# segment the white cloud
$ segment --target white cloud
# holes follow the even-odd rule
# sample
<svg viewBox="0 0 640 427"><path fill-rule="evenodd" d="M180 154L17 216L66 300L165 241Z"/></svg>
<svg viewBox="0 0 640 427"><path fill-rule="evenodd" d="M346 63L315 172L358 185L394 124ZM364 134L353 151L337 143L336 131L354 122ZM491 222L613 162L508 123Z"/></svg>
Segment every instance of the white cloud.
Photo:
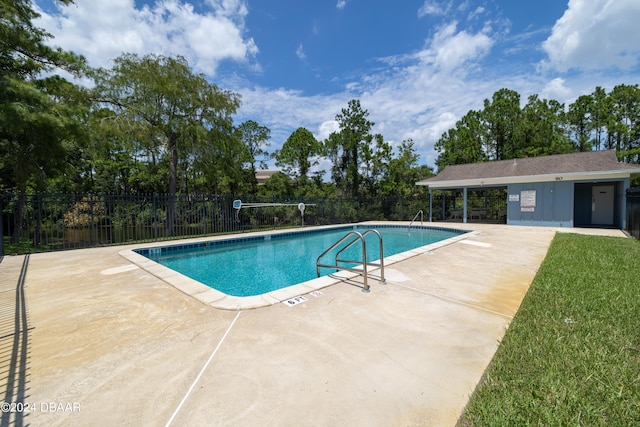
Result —
<svg viewBox="0 0 640 427"><path fill-rule="evenodd" d="M379 62L385 62L389 67L397 68L404 65L408 62L416 60L425 67L433 67L433 71L456 73L467 72L469 63L473 67L489 53L494 44L494 40L490 36L491 27L487 26L475 34L470 33L465 30L457 31L457 23L453 22L439 28L433 37L428 40L424 49L416 53L408 55L401 55L379 58Z"/></svg>
<svg viewBox="0 0 640 427"><path fill-rule="evenodd" d="M553 79L547 83L540 93L540 97L544 99L548 99L563 100L570 98L572 95L573 91L565 86L565 79L559 77Z"/></svg>
<svg viewBox="0 0 640 427"><path fill-rule="evenodd" d="M485 13L485 8L481 6L479 6L467 16L467 20L471 20Z"/></svg>
<svg viewBox="0 0 640 427"><path fill-rule="evenodd" d="M444 1L440 2L436 0L425 0L423 6L419 9L418 14L419 17L423 17L428 15L432 15L441 16L446 15L452 7L452 1Z"/></svg>
<svg viewBox="0 0 640 427"><path fill-rule="evenodd" d="M612 68L629 69L637 65L640 59L640 34L637 29L640 21L640 2L636 0L570 0L564 15L555 24L551 34L542 46L549 58L541 65L564 72L571 69L582 69L591 70Z"/></svg>
<svg viewBox="0 0 640 427"><path fill-rule="evenodd" d="M483 32L475 34L470 34L465 31L456 32L457 23L452 23L438 30L431 43L430 49L426 52L428 56L432 56L434 65L444 71L449 70L454 70L462 65L466 62L477 60L485 56L490 50L493 44L493 40L488 35Z"/></svg>
<svg viewBox="0 0 640 427"><path fill-rule="evenodd" d="M306 59L306 56L303 45L301 43L296 50L296 55L298 58L302 60Z"/></svg>
<svg viewBox="0 0 640 427"><path fill-rule="evenodd" d="M233 18L239 16L243 17L248 14L248 10L246 5L243 0L205 0L205 3L214 9L217 15L225 16Z"/></svg>
<svg viewBox="0 0 640 427"><path fill-rule="evenodd" d="M457 120L469 110L481 108L483 100L508 82L466 82L470 70L478 69L478 62L484 58L494 43L486 29L475 33L458 30L454 23L442 27L428 40L424 49L413 54L382 58L380 62L390 66L363 76L359 80L346 82L343 92L331 95L306 96L301 92L282 89L270 90L263 88L239 89L243 102L239 112L239 121L253 119L269 127L272 131L272 149L277 149L296 128L302 126L308 129L320 140L326 139L330 133L339 130L334 116L347 106L349 100L355 98L360 99L362 107L370 112L369 119L376 123L372 132L383 134L386 140L395 145L401 141L412 138L423 162L433 165L437 154L432 148L444 131L453 126Z"/></svg>
<svg viewBox="0 0 640 427"><path fill-rule="evenodd" d="M331 133L337 132L339 129L339 125L337 121L333 120L329 120L321 123L318 127L318 131L315 138L322 141L329 137Z"/></svg>
<svg viewBox="0 0 640 427"><path fill-rule="evenodd" d="M246 61L256 56L258 49L252 38L244 39L244 19L248 11L242 0L208 0L209 11L198 13L191 4L175 0L158 1L153 7L146 5L138 10L133 0L114 0L106 1L76 0L74 5L60 8L58 14L49 14L39 11L42 16L34 23L50 32L54 37L54 43L76 53L84 55L92 66L109 67L110 61L125 52L142 54L153 53L184 56L197 72L214 75L218 65L222 60Z"/></svg>
<svg viewBox="0 0 640 427"><path fill-rule="evenodd" d="M280 88L275 90L261 87L247 88L238 87L233 90L241 94L242 104L234 121L239 123L249 119L254 120L271 129L271 135L272 149L278 149L297 127L304 127L311 131L319 140L324 140L334 129L330 124L341 108L345 108L350 97L345 94L309 96L305 96L302 92Z"/></svg>
<svg viewBox="0 0 640 427"><path fill-rule="evenodd" d="M577 94L590 93L596 84L610 89L617 83L629 83L622 78L604 80L599 74L595 80L583 73L578 77L549 75L503 60L506 53L515 46L522 52L540 47L532 44L538 29L506 39L501 31L506 26L490 11L467 0L462 4L448 0L424 0L419 16L429 16L445 23L433 28L422 49L377 59L377 64L344 76L335 76L334 82L342 82L343 89L335 93L309 96L303 92L284 88L265 88L245 80L241 72L216 83L241 95L242 104L233 120L238 124L250 118L271 129L271 150L278 149L294 130L301 126L310 130L321 141L338 129L335 116L351 99L358 98L375 124L373 133L382 133L386 140L394 144L409 138L413 139L422 163L433 165L438 154L432 148L442 134L471 109L482 109L482 101L503 87L518 91L524 101L530 94L537 93L543 98L566 102ZM64 48L85 55L93 66L110 67L110 61L125 51L141 54L154 53L184 56L195 70L213 78L219 62L227 60L252 65L259 50L253 40L246 35L247 0L200 0L209 7L203 11L182 0L160 0L136 9L134 0L114 0L106 1L76 0L74 5L62 8L57 15L44 15L36 24L46 29L55 36L54 42ZM614 64L637 60L640 47L638 32L628 24L627 13L639 22L637 0L570 0L567 12L557 23L544 47L548 55L547 67L558 69L585 67L588 62ZM295 52L301 60L305 58L304 46L300 43ZM339 9L345 7L348 0L341 0L335 5ZM317 34L318 23L314 22L311 32ZM609 46L621 46L621 50L601 48ZM594 1L599 7L588 6L587 1ZM496 54L488 65L489 54ZM575 32L577 42L569 40Z"/></svg>
<svg viewBox="0 0 640 427"><path fill-rule="evenodd" d="M334 116L347 106L349 99L358 98L376 124L372 132L382 133L389 142L396 144L411 137L423 161L433 165L436 155L433 146L442 133L471 108L479 108L483 99L509 82L468 81L495 44L489 27L476 31L461 28L454 22L437 28L421 51L380 59L383 66L349 81L339 93L309 96L301 92L284 88L271 89L236 81L216 82L241 95L242 104L234 120L236 124L251 119L271 129L271 150L278 149L294 130L301 126L307 128L321 141L338 128ZM92 66L111 67L110 61L125 51L141 54L156 53L184 56L195 70L213 77L217 66L223 60L251 62L258 50L253 40L245 36L245 19L248 13L244 0L206 0L209 9L200 11L184 1L172 0L157 1L151 6L136 8L133 0L112 0L108 2L96 2L89 0L76 0L75 5L62 8L57 15L45 15L37 24L52 33L56 44L86 56ZM424 14L453 9L452 2L437 3L428 0L423 7ZM301 43L295 53L304 59L304 47ZM336 7L345 7L347 1L340 1Z"/></svg>

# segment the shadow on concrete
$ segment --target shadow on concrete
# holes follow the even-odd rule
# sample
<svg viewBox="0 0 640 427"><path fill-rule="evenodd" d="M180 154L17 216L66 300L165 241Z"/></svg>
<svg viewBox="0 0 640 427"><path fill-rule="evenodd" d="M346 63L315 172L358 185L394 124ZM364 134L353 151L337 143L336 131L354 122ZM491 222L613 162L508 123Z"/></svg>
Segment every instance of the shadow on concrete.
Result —
<svg viewBox="0 0 640 427"><path fill-rule="evenodd" d="M0 394L4 388L0 405L1 414L0 426L23 426L29 411L28 393L29 347L29 333L28 316L24 288L25 281L29 259L29 255L25 255L15 289L7 288L0 289Z"/></svg>

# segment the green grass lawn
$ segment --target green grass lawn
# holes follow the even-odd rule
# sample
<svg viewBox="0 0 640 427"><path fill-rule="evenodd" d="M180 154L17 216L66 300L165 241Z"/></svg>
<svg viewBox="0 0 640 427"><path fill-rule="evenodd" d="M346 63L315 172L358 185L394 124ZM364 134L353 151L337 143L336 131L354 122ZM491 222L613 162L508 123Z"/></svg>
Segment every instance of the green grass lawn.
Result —
<svg viewBox="0 0 640 427"><path fill-rule="evenodd" d="M477 388L459 422L459 426L640 426L640 241L630 239L558 233L553 241L551 247L483 379Z"/></svg>

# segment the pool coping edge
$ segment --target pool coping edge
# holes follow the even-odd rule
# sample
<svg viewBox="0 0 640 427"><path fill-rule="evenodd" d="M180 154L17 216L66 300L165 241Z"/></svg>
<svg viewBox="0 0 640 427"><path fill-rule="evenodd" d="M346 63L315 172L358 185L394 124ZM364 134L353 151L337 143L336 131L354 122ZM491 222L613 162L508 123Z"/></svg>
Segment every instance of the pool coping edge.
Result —
<svg viewBox="0 0 640 427"><path fill-rule="evenodd" d="M138 267L144 270L182 292L206 305L219 309L236 311L266 307L317 291L323 288L350 280L361 275L356 273L341 271L262 294L258 295L242 297L228 295L156 262L136 252L135 249L142 249L157 246L159 242L152 242L119 251L119 255ZM472 230L455 230L463 233L456 236L384 258L385 267L460 241L479 233ZM176 240L185 244L202 242L209 240L234 239L247 233L218 236L211 236L193 239ZM361 226L369 223L383 225L377 222L360 223L313 227L318 229L341 228L347 226ZM252 235L269 234L291 232L291 230L270 230L251 233ZM372 268L369 272L379 270L379 268Z"/></svg>

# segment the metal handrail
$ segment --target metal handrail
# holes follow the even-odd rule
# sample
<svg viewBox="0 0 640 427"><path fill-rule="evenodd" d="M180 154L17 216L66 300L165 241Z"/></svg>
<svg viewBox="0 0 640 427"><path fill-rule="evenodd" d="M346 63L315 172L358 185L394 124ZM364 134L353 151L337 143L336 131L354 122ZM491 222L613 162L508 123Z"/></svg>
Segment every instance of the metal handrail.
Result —
<svg viewBox="0 0 640 427"><path fill-rule="evenodd" d="M409 228L410 231L411 227L418 216L419 215L420 215L421 221L421 227L423 224L423 210L419 210L414 217L410 223Z"/></svg>
<svg viewBox="0 0 640 427"><path fill-rule="evenodd" d="M364 241L365 236L371 233L375 233L378 237L379 243L379 263L367 263L365 257L363 260L367 265L372 266L380 267L380 276L379 283L385 284L386 282L384 275L384 261L383 240L381 234L377 230L373 229L367 229L362 235ZM358 263L358 261L351 260L347 260L339 259L340 255L346 250L352 246L358 241L355 238L352 242L347 245L337 252L336 257L336 265L338 262L351 263Z"/></svg>
<svg viewBox="0 0 640 427"><path fill-rule="evenodd" d="M370 229L362 233L352 231L348 233L326 250L317 258L316 265L318 278L320 275L320 268L334 268L340 270L355 272L363 275L363 281L364 285L363 292L369 292L370 288L368 284L368 266L380 266L381 270L381 276L379 282L383 284L387 282L384 278L384 262L382 237L377 230ZM339 255L345 250L357 242L362 241L362 269L343 266L338 265L339 262L343 262L359 264L359 261L345 260L339 259ZM366 242L364 236L370 233L374 233L378 235L380 246L380 263L367 263ZM320 262L325 255L340 245L348 239L355 236L356 237L336 254L335 265L324 264Z"/></svg>

